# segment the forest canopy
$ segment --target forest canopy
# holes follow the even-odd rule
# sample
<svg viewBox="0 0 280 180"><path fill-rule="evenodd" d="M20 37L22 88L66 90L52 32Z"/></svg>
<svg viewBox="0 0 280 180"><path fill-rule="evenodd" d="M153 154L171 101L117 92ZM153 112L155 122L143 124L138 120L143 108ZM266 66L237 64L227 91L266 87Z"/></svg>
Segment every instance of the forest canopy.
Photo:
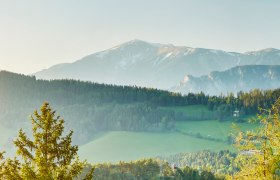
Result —
<svg viewBox="0 0 280 180"><path fill-rule="evenodd" d="M188 120L188 116L184 116L174 111L164 109L160 107L183 107L191 105L202 105L207 107L209 111L214 111L213 119L226 120L230 116L235 109L239 110L241 115L255 115L258 111L258 107L266 108L270 108L280 94L280 89L263 91L255 89L250 92L241 92L235 95L231 94L218 96L208 96L203 93L183 95L166 91L148 88L110 85L87 82L83 82L75 80L38 80L33 76L29 76L21 75L4 71L0 71L0 121L2 125L14 128L18 128L26 124L29 114L44 101L50 102L54 108L58 110L65 119L67 119L66 128L73 127L78 136L73 137L76 142L85 142L92 137L94 132L103 131L119 130L132 131L147 131L158 132L173 131L175 126L175 122L179 120Z"/></svg>

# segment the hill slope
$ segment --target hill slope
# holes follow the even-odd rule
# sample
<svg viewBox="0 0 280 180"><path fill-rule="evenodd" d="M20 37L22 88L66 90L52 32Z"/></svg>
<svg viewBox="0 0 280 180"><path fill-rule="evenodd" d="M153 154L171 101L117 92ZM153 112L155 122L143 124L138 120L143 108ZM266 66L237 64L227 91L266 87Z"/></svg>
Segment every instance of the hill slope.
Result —
<svg viewBox="0 0 280 180"><path fill-rule="evenodd" d="M174 103L178 106L181 102L186 103L186 98L166 91L136 87L116 86L85 82L70 80L55 80L51 81L45 80L38 80L34 77L21 75L4 71L0 71L0 123L3 128L13 129L18 129L30 124L28 120L30 115L41 106L44 101L50 102L51 107L59 112L59 114L66 120L66 128L75 130L76 134L75 139L79 139L78 143L85 142L91 138L99 131L121 130L134 131L165 131L174 128L174 113L163 110L157 107L166 104L172 105Z"/></svg>

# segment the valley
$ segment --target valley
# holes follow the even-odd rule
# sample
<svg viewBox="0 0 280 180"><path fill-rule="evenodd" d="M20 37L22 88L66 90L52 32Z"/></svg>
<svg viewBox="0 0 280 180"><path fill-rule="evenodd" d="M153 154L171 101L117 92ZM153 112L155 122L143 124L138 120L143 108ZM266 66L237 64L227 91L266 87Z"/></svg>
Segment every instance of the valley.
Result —
<svg viewBox="0 0 280 180"><path fill-rule="evenodd" d="M79 151L80 157L88 159L89 162L95 163L110 162L115 163L121 161L129 161L151 157L166 156L186 152L194 152L208 150L215 152L222 150L227 150L229 149L233 152L235 152L234 148L227 141L227 137L232 130L232 122L221 122L214 120L210 121L198 121L178 122L176 125L181 132L154 133L142 132L134 132L116 131L106 132L101 136L88 143L81 146ZM236 124L245 130L252 130L256 125L243 123ZM195 134L201 134L204 138L199 138L182 133L183 132L191 132ZM206 138L210 136L219 140L210 140Z"/></svg>
<svg viewBox="0 0 280 180"><path fill-rule="evenodd" d="M263 1L245 0L225 1L177 0L170 1L154 0L133 1L129 0L81 1L50 1L46 0L36 1L0 1L0 180L234 180L280 180L280 22L280 1Z"/></svg>

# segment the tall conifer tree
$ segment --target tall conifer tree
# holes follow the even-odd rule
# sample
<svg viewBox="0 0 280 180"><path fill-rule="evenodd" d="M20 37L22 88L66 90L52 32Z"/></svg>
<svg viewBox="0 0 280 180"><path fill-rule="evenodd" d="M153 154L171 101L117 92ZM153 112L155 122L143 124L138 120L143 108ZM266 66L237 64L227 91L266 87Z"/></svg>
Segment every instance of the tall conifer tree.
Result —
<svg viewBox="0 0 280 180"><path fill-rule="evenodd" d="M33 140L27 137L26 133L21 129L19 132L18 138L14 141L17 151L18 158L8 159L1 163L0 175L5 179L24 179L61 180L71 180L78 176L82 171L86 165L86 162L80 162L77 154L78 150L78 146L74 145L71 145L72 139L73 131L63 137L64 125L64 120L55 114L56 112L52 110L48 103L44 103L41 108L41 114L35 111L31 119L32 122ZM85 179L93 179L93 170L92 168L88 175L86 175ZM2 154L0 154L0 158L2 158Z"/></svg>

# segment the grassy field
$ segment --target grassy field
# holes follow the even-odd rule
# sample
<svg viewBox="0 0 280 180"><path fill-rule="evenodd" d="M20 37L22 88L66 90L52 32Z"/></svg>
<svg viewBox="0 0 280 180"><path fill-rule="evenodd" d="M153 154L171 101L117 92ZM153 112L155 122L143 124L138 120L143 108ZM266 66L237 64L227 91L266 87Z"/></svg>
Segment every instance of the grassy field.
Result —
<svg viewBox="0 0 280 180"><path fill-rule="evenodd" d="M190 105L188 106L163 107L159 107L162 109L168 111L172 111L176 114L178 119L176 120L183 120L181 121L189 120L194 121L209 120L213 120L217 119L218 113L217 111L210 111L206 105ZM234 121L236 119L232 116L228 116L227 118L226 116L226 120L230 121ZM245 120L245 121L249 119L250 118L255 117L251 115L249 116L245 116L241 118ZM180 117L181 115L181 119Z"/></svg>
<svg viewBox="0 0 280 180"><path fill-rule="evenodd" d="M231 148L228 144L221 142L216 142L197 138L189 136L179 133L157 133L135 132L109 132L102 137L101 137L91 142L80 147L79 154L81 158L86 159L90 162L108 162L127 161L142 158L154 157L160 155L168 155L183 152L191 152L198 151L206 149L214 151Z"/></svg>
<svg viewBox="0 0 280 180"><path fill-rule="evenodd" d="M161 107L161 109L175 112L177 114L181 114L182 118L181 120L189 119L190 120L205 119L214 119L215 116L216 118L216 112L215 112L208 110L207 106L205 105L189 105L191 106L187 106L169 107Z"/></svg>
<svg viewBox="0 0 280 180"><path fill-rule="evenodd" d="M173 110L175 112L181 112L187 115L189 115L194 116L203 112L209 114L214 114L214 112L209 110L208 109L206 105L191 105L187 106L181 106L165 107L161 107L162 109Z"/></svg>
<svg viewBox="0 0 280 180"><path fill-rule="evenodd" d="M176 123L176 127L179 131L189 133L195 134L199 133L204 137L212 137L217 139L226 140L226 137L232 132L233 132L232 122L227 121L225 122L221 122L217 120L211 120L209 121L192 121L178 122ZM257 124L241 123L237 123L235 124L243 130L249 130L254 128L258 126Z"/></svg>
<svg viewBox="0 0 280 180"><path fill-rule="evenodd" d="M176 128L179 132L165 133L130 132L108 132L103 134L98 138L80 147L79 153L81 157L89 160L89 162L109 162L107 161L116 162L121 160L125 160L127 161L142 158L154 157L160 155L168 155L183 152L190 152L204 150L218 151L224 149L234 150L232 146L226 143L227 136L233 131L232 122L227 121L225 122L221 122L217 120L208 120L206 121L178 121L176 124ZM190 107L177 107L173 109L178 112L189 113L194 116L197 112L208 111L206 106L192 106ZM259 126L255 124L237 123L240 128L244 130L249 130ZM198 132L203 138L194 137ZM220 140L218 141L206 139L210 137ZM194 135L187 135L192 134Z"/></svg>
<svg viewBox="0 0 280 180"><path fill-rule="evenodd" d="M210 137L221 140L226 140L227 136L233 131L232 123L236 119L232 116L227 117L228 121L221 122L216 119L218 112L210 111L206 105L189 105L191 106L171 107L162 107L162 109L172 111L178 114L181 114L182 119L179 119L182 121L177 121L176 126L177 130L180 132L191 135L195 135L199 133L203 137ZM243 130L251 129L259 125L246 123L234 123ZM246 121L255 116L246 116L242 118Z"/></svg>

